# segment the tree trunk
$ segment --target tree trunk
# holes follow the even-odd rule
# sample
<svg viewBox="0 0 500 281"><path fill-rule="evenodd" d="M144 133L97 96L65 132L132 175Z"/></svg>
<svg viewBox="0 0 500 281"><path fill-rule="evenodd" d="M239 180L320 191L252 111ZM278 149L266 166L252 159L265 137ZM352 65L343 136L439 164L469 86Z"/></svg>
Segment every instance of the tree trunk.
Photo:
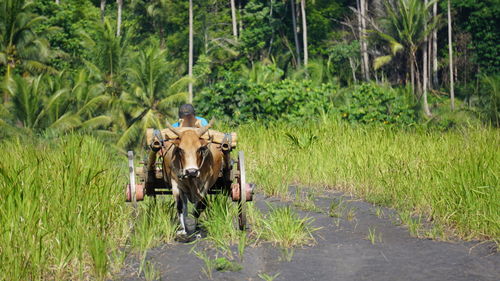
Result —
<svg viewBox="0 0 500 281"><path fill-rule="evenodd" d="M4 104L8 102L10 99L10 94L8 90L7 91L10 82L11 76L11 62L9 61L7 61L6 66L6 72L5 77L3 93L3 102Z"/></svg>
<svg viewBox="0 0 500 281"><path fill-rule="evenodd" d="M422 49L423 71L422 77L423 81L422 91L423 97L423 109L425 114L430 118L431 114L429 108L427 97L428 81L428 50L429 45L428 44L427 38L425 38ZM426 29L427 24L425 22L424 25ZM427 0L425 0L425 5L427 5Z"/></svg>
<svg viewBox="0 0 500 281"><path fill-rule="evenodd" d="M432 68L432 74L434 87L438 87L439 82L438 77L438 71L437 46L437 28L435 28L432 37L433 37L432 42L432 59L433 63ZM433 5L433 18L437 17L437 1L435 1Z"/></svg>
<svg viewBox="0 0 500 281"><path fill-rule="evenodd" d="M269 48L266 56L269 57L271 57L271 53L274 39L275 30L276 29L272 28L272 33L271 38L269 44ZM270 11L269 18L272 19L273 13L273 0L271 0L270 3Z"/></svg>
<svg viewBox="0 0 500 281"><path fill-rule="evenodd" d="M420 75L419 64L418 66L416 51L415 52L414 58L415 72L415 76L416 82L415 80L416 86L416 91L418 95L418 99L422 97L423 90L422 92L422 85Z"/></svg>
<svg viewBox="0 0 500 281"><path fill-rule="evenodd" d="M306 12L305 8L306 10L305 4L306 6L305 0L301 0L301 12L302 16L303 36L303 42L304 60L304 64L307 68L308 62L308 50L307 33L307 29Z"/></svg>
<svg viewBox="0 0 500 281"><path fill-rule="evenodd" d="M428 86L429 90L433 88L432 73L432 43L433 45L432 33L428 38L427 44L426 44L425 48L427 48L427 68L428 82Z"/></svg>
<svg viewBox="0 0 500 281"><path fill-rule="evenodd" d="M58 6L60 4L60 0L55 0L55 2Z"/></svg>
<svg viewBox="0 0 500 281"><path fill-rule="evenodd" d="M188 74L189 78L188 91L189 96L188 97L188 102L192 104L193 98L193 85L192 81L193 59L193 5L192 0L189 0L189 43Z"/></svg>
<svg viewBox="0 0 500 281"><path fill-rule="evenodd" d="M241 34L242 33L243 25L241 13L242 8L241 5L241 1L242 0L238 1L238 10L239 26L239 34Z"/></svg>
<svg viewBox="0 0 500 281"><path fill-rule="evenodd" d="M292 18L293 30L295 44L297 56L297 67L300 67L301 65L301 57L300 48L297 30L296 13L295 9L296 5L295 0L290 0L292 14Z"/></svg>
<svg viewBox="0 0 500 281"><path fill-rule="evenodd" d="M164 25L160 25L159 29L160 43L160 49L165 49L165 30L163 26Z"/></svg>
<svg viewBox="0 0 500 281"><path fill-rule="evenodd" d="M414 62L415 58L415 53L412 51L410 54L410 63L409 61L410 67L410 76L412 91L413 94L415 94L415 66Z"/></svg>
<svg viewBox="0 0 500 281"><path fill-rule="evenodd" d="M233 30L233 36L235 40L238 40L237 23L236 13L235 0L231 0L230 2L231 6L232 26Z"/></svg>
<svg viewBox="0 0 500 281"><path fill-rule="evenodd" d="M106 0L101 0L100 3L101 18L101 22L103 22L104 24L105 12Z"/></svg>
<svg viewBox="0 0 500 281"><path fill-rule="evenodd" d="M454 85L453 64L453 60L452 39L452 34L451 13L451 9L450 0L448 0L448 8L447 6L448 12L448 34L449 54L449 61L450 81L450 90L451 108L452 112L455 108L454 99Z"/></svg>
<svg viewBox="0 0 500 281"><path fill-rule="evenodd" d="M349 56L349 61L352 72L353 79L355 84L357 84L356 71L354 62L352 58L350 57Z"/></svg>
<svg viewBox="0 0 500 281"><path fill-rule="evenodd" d="M122 13L123 0L117 0L118 11L117 18L117 30L116 35L119 36L120 36L121 32Z"/></svg>
<svg viewBox="0 0 500 281"><path fill-rule="evenodd" d="M365 39L366 31L366 18L367 14L366 13L367 7L366 0L360 0L361 12L361 31L362 35L361 40L363 60L363 62L365 70L365 80L368 81L370 80L370 76L369 59L367 51L367 43Z"/></svg>
<svg viewBox="0 0 500 281"><path fill-rule="evenodd" d="M364 62L363 51L363 43L362 45L363 36L361 20L361 7L360 0L358 0L356 1L357 7L358 27L359 34L360 50L361 66L361 70L362 78L360 79L364 79L365 76L366 78L366 71Z"/></svg>

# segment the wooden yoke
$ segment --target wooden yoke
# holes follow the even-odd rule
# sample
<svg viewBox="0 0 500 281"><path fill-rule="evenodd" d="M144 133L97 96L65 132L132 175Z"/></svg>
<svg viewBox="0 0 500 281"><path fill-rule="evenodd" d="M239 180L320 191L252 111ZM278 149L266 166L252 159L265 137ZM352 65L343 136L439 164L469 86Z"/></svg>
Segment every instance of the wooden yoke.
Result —
<svg viewBox="0 0 500 281"><path fill-rule="evenodd" d="M212 142L219 144L224 144L224 142L228 141L227 135L225 133L214 130L209 130L200 137L207 140L212 140ZM169 129L163 129L159 131L165 140L171 140L179 137ZM155 140L154 133L154 129L148 128L146 132L146 144L149 145ZM230 138L230 144L231 148L235 148L237 144L237 133L233 132L229 134ZM180 132L183 132L187 130L192 130L198 128L186 127L179 127L175 128Z"/></svg>

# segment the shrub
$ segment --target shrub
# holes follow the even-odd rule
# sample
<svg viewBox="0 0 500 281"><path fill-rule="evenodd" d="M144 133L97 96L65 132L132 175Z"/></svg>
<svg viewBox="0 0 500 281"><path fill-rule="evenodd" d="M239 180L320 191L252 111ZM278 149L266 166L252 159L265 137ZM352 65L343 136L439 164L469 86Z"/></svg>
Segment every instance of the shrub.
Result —
<svg viewBox="0 0 500 281"><path fill-rule="evenodd" d="M400 90L382 86L371 83L366 83L356 88L351 92L347 94L345 105L340 108L342 118L351 122L368 123L377 123L401 125L407 125L414 124L416 120L416 113L410 97L405 90Z"/></svg>
<svg viewBox="0 0 500 281"><path fill-rule="evenodd" d="M298 121L312 116L321 114L330 110L332 105L331 98L338 88L331 84L323 84L319 86L313 86L311 81L308 80L298 81L287 79L274 83L256 83L237 78L232 74L226 74L225 79L203 90L196 98L197 110L202 114L209 116L215 116L232 124L237 124L253 120L263 119L264 120L277 120Z"/></svg>

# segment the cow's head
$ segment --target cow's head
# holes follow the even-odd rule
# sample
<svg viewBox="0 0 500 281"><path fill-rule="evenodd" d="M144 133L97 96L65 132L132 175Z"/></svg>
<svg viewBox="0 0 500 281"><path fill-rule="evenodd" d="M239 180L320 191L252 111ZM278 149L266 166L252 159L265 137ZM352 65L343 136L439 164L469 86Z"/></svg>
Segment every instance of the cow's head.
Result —
<svg viewBox="0 0 500 281"><path fill-rule="evenodd" d="M208 144L210 143L206 140L201 138L213 124L215 120L213 118L209 124L203 127L190 130L186 130L182 132L168 124L167 125L170 130L178 136L178 139L173 140L172 142L175 146L173 153L173 157L177 159L180 167L176 167L179 169L179 177L186 178L195 178L200 176L200 169L209 152Z"/></svg>

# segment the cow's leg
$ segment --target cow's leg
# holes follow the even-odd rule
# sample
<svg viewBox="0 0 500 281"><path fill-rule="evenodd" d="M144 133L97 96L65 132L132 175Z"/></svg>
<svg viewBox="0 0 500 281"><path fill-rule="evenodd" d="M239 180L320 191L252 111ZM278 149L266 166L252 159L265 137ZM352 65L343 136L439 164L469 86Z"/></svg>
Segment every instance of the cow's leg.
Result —
<svg viewBox="0 0 500 281"><path fill-rule="evenodd" d="M195 210L194 209L195 224L197 231L199 228L199 218L202 212L206 209L207 205L207 202L205 198L202 198L201 200L196 203Z"/></svg>
<svg viewBox="0 0 500 281"><path fill-rule="evenodd" d="M186 235L187 233L186 223L187 211L187 197L179 190L176 182L172 180L172 193L174 197L176 204L177 212L180 224L180 230L176 232L179 235Z"/></svg>
<svg viewBox="0 0 500 281"><path fill-rule="evenodd" d="M186 220L188 216L188 200L186 194L185 195L182 191L180 195L182 202L182 211L180 219L181 223L181 227L184 229L184 233L182 234L187 234L188 230L186 222Z"/></svg>

